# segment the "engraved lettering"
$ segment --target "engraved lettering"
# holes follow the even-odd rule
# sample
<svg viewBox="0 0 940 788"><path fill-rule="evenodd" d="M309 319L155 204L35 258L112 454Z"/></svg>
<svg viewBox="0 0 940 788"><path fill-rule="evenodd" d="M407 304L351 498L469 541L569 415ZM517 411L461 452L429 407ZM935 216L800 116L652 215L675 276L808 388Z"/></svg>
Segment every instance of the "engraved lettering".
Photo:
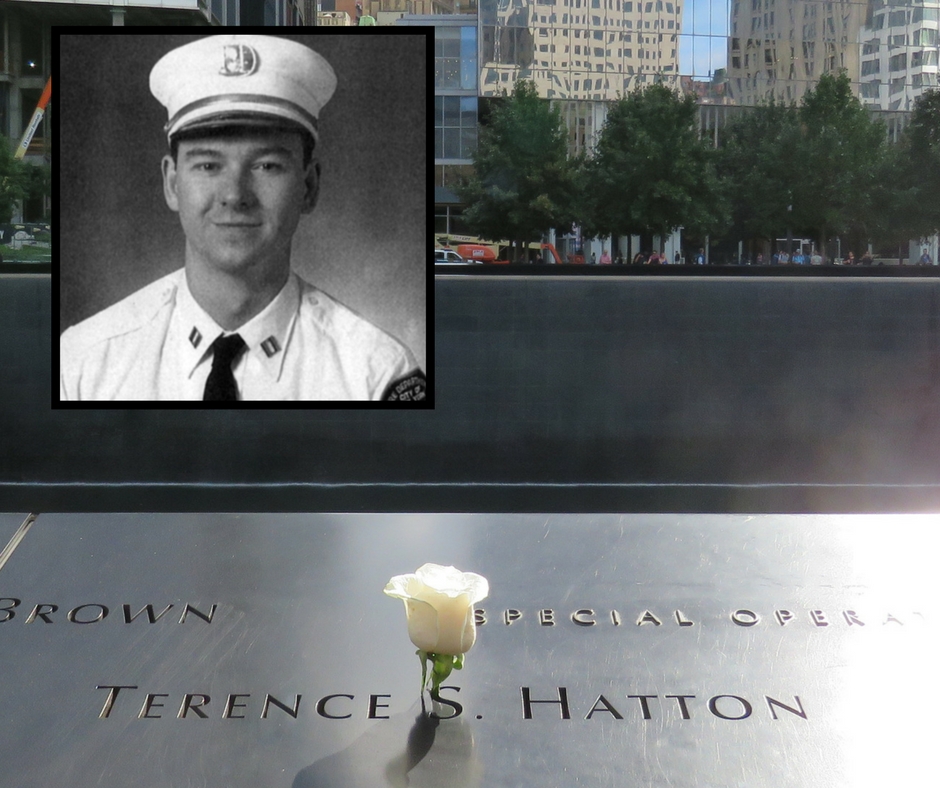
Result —
<svg viewBox="0 0 940 788"><path fill-rule="evenodd" d="M475 609L474 614L475 626L479 627L485 625L487 620L484 609Z"/></svg>
<svg viewBox="0 0 940 788"><path fill-rule="evenodd" d="M775 611L775 616L781 626L784 626L795 617L792 612L784 609L780 609Z"/></svg>
<svg viewBox="0 0 940 788"><path fill-rule="evenodd" d="M648 720L652 718L649 706L648 700L657 698L659 696L653 695L628 695L627 697L631 699L639 699L644 719Z"/></svg>
<svg viewBox="0 0 940 788"><path fill-rule="evenodd" d="M675 615L678 625L682 627L693 626L694 622L685 618L683 613L679 609L675 610Z"/></svg>
<svg viewBox="0 0 940 788"><path fill-rule="evenodd" d="M212 605L208 614L205 614L193 606L187 603L184 607L179 623L181 624L185 622L189 612L191 612L203 620L207 623L211 623L213 617L217 608L217 604Z"/></svg>
<svg viewBox="0 0 940 788"><path fill-rule="evenodd" d="M36 605L31 612L25 622L27 624L32 623L36 618L40 618L46 623L54 623L47 617L52 613L56 612L58 609L58 605L45 603L41 603Z"/></svg>
<svg viewBox="0 0 940 788"><path fill-rule="evenodd" d="M222 716L222 719L245 719L244 715L233 714L234 709L243 708L247 708L247 704L236 703L236 699L241 698L249 698L251 694L229 694L226 701Z"/></svg>
<svg viewBox="0 0 940 788"><path fill-rule="evenodd" d="M113 707L115 701L121 689L137 689L138 685L97 685L95 689L106 689L110 691L99 716L100 720L108 718Z"/></svg>
<svg viewBox="0 0 940 788"><path fill-rule="evenodd" d="M161 719L161 714L151 715L150 710L157 708L163 708L163 704L155 702L156 698L164 697L169 697L169 694L157 693L148 693L137 719Z"/></svg>
<svg viewBox="0 0 940 788"><path fill-rule="evenodd" d="M892 614L888 613L886 618L883 624L887 624L891 622L897 623L899 625L903 626L903 622Z"/></svg>
<svg viewBox="0 0 940 788"><path fill-rule="evenodd" d="M555 624L553 609L543 609L539 611L539 621L542 626L554 626Z"/></svg>
<svg viewBox="0 0 940 788"><path fill-rule="evenodd" d="M523 707L523 718L528 720L532 719L532 704L558 704L560 707L561 719L571 720L566 687L561 687L557 688L558 700L532 700L529 687L521 687Z"/></svg>
<svg viewBox="0 0 940 788"><path fill-rule="evenodd" d="M731 617L733 622L739 626L748 627L752 626L758 623L760 619L759 615L751 610L744 609L740 609L733 612Z"/></svg>
<svg viewBox="0 0 940 788"><path fill-rule="evenodd" d="M752 712L751 704L745 699L738 696L730 695L719 695L711 698L708 703L708 707L714 716L728 720L737 720L744 719L750 716ZM743 713L738 716L727 715L720 712L717 707L717 701L723 698L732 698L740 703L742 707Z"/></svg>
<svg viewBox="0 0 940 788"><path fill-rule="evenodd" d="M429 716L433 719L451 719L455 718L461 714L463 710L462 705L458 702L441 697L439 697L439 700L434 702L436 707L440 703L454 709L454 713L445 717L438 715L436 711L432 711ZM460 687L450 686L442 686L441 689L452 690L456 692L460 691Z"/></svg>
<svg viewBox="0 0 940 788"><path fill-rule="evenodd" d="M507 626L512 624L515 621L519 619L522 615L521 611L514 609L508 609L504 611L504 621Z"/></svg>
<svg viewBox="0 0 940 788"><path fill-rule="evenodd" d="M620 720L624 719L618 711L605 697L604 695L599 695L594 705L585 718L587 720L591 719L595 712L602 711L610 712L614 719ZM603 708L599 708L597 704L603 704Z"/></svg>
<svg viewBox="0 0 940 788"><path fill-rule="evenodd" d="M616 610L611 610L611 619L614 626L621 626L621 617L620 613Z"/></svg>
<svg viewBox="0 0 940 788"><path fill-rule="evenodd" d="M177 716L180 720L186 718L189 711L195 712L197 716L203 719L208 719L208 714L201 709L210 702L210 696L204 694L194 693L189 693L184 695L183 701ZM200 698L201 702L195 703L193 702L195 698Z"/></svg>
<svg viewBox="0 0 940 788"><path fill-rule="evenodd" d="M347 694L332 694L319 699L316 708L317 714L328 719L346 719L351 718L352 714L351 713L343 715L334 715L327 712L326 707L326 703L335 698L346 698L353 701L355 696Z"/></svg>
<svg viewBox="0 0 940 788"><path fill-rule="evenodd" d="M1 598L0 602L11 603L11 604L1 607L0 608L0 612L6 613L0 623L1 623L11 620L15 615L14 609L21 604L21 600L14 598Z"/></svg>
<svg viewBox="0 0 940 788"><path fill-rule="evenodd" d="M803 708L801 700L798 696L793 696L798 708L794 708L768 696L764 696L767 702L774 720L778 719L775 709L777 707L784 709L789 712L804 719L808 719Z"/></svg>
<svg viewBox="0 0 940 788"><path fill-rule="evenodd" d="M266 694L263 706L261 718L267 720L269 707L272 703L286 713L295 719L298 717L299 707L302 695L296 694L293 707L289 707L285 704L281 703L278 699L269 694ZM347 696L351 698L352 696Z"/></svg>
<svg viewBox="0 0 940 788"><path fill-rule="evenodd" d="M571 618L574 623L580 626L594 626L596 622L593 617L596 613L590 609L581 609L572 614Z"/></svg>
<svg viewBox="0 0 940 788"><path fill-rule="evenodd" d="M369 714L368 719L389 719L389 716L378 715L376 710L389 708L388 704L380 704L378 701L379 698L390 698L391 696L386 694L378 695L374 694L370 696Z"/></svg>
<svg viewBox="0 0 940 788"><path fill-rule="evenodd" d="M657 626L661 626L661 621L653 614L647 609L640 617L637 621L637 625L641 625L651 623Z"/></svg>
<svg viewBox="0 0 940 788"><path fill-rule="evenodd" d="M98 604L91 603L78 606L70 611L67 615L68 620L73 623L84 624L88 624L95 623L102 620L108 615L109 611L108 607ZM98 608L98 613L96 617L91 619L83 620L78 620L78 613L86 608Z"/></svg>
<svg viewBox="0 0 940 788"><path fill-rule="evenodd" d="M858 617L857 613L853 610L844 610L843 614L849 626L854 625L865 626L865 623Z"/></svg>
<svg viewBox="0 0 940 788"><path fill-rule="evenodd" d="M829 625L829 623L823 610L813 610L809 612L815 625L819 627L825 627Z"/></svg>
<svg viewBox="0 0 940 788"><path fill-rule="evenodd" d="M131 616L131 606L124 603L123 608L124 619L125 623L132 623L139 616L146 611L149 623L154 624L174 606L169 603L160 614L155 614L154 608L152 604L148 604L137 613Z"/></svg>
<svg viewBox="0 0 940 788"><path fill-rule="evenodd" d="M687 699L693 699L697 696L691 695L667 695L663 697L676 699L679 706L682 718L686 720L690 719L690 714L686 702Z"/></svg>

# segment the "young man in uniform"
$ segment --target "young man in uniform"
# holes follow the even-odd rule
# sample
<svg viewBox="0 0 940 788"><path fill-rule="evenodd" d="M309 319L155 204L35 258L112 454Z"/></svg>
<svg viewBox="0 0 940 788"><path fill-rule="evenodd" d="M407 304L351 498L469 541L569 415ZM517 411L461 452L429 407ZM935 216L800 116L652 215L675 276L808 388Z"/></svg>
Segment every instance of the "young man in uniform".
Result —
<svg viewBox="0 0 940 788"><path fill-rule="evenodd" d="M179 214L186 240L185 266L64 332L60 341L60 400L368 400L419 401L426 398L426 380L409 348L290 271L291 242L301 216L314 211L319 189L318 115L337 87L334 72L326 60L306 46L279 37L233 35L206 37L169 52L152 68L150 90L169 112L165 129L171 152L162 161L164 195L169 208Z"/></svg>

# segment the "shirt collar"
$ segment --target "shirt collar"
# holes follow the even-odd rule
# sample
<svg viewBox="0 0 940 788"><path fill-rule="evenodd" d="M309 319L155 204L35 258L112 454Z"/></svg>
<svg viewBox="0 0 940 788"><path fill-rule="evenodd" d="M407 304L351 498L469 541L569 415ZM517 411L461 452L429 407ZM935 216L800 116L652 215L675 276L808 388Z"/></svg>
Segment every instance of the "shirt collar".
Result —
<svg viewBox="0 0 940 788"><path fill-rule="evenodd" d="M189 377L207 355L212 344L219 336L228 333L239 333L247 346L247 352L255 357L263 369L276 381L281 372L290 330L299 305L300 288L297 276L291 272L285 285L274 299L257 315L234 331L226 332L200 307L190 291L184 269L181 276L177 296L177 312L182 330L181 347L186 372Z"/></svg>

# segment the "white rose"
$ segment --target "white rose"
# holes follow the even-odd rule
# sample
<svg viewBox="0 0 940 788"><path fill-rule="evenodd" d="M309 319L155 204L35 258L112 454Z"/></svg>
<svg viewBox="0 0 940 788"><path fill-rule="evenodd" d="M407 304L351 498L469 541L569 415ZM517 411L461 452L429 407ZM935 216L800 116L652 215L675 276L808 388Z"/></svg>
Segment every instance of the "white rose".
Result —
<svg viewBox="0 0 940 788"><path fill-rule="evenodd" d="M384 589L386 595L404 600L410 639L420 649L428 653L458 655L466 653L474 644L476 635L473 606L488 595L488 581L478 574L462 572L453 567L427 563L412 574L393 577Z"/></svg>

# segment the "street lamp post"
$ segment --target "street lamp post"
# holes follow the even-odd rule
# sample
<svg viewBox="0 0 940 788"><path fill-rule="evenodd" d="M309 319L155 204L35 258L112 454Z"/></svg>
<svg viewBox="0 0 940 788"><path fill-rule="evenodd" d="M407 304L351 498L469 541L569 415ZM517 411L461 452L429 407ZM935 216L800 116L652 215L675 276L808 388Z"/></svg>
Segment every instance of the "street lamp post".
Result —
<svg viewBox="0 0 940 788"><path fill-rule="evenodd" d="M788 192L789 203L787 207L788 220L787 221L788 228L787 229L787 251L788 261L792 263L792 192Z"/></svg>

